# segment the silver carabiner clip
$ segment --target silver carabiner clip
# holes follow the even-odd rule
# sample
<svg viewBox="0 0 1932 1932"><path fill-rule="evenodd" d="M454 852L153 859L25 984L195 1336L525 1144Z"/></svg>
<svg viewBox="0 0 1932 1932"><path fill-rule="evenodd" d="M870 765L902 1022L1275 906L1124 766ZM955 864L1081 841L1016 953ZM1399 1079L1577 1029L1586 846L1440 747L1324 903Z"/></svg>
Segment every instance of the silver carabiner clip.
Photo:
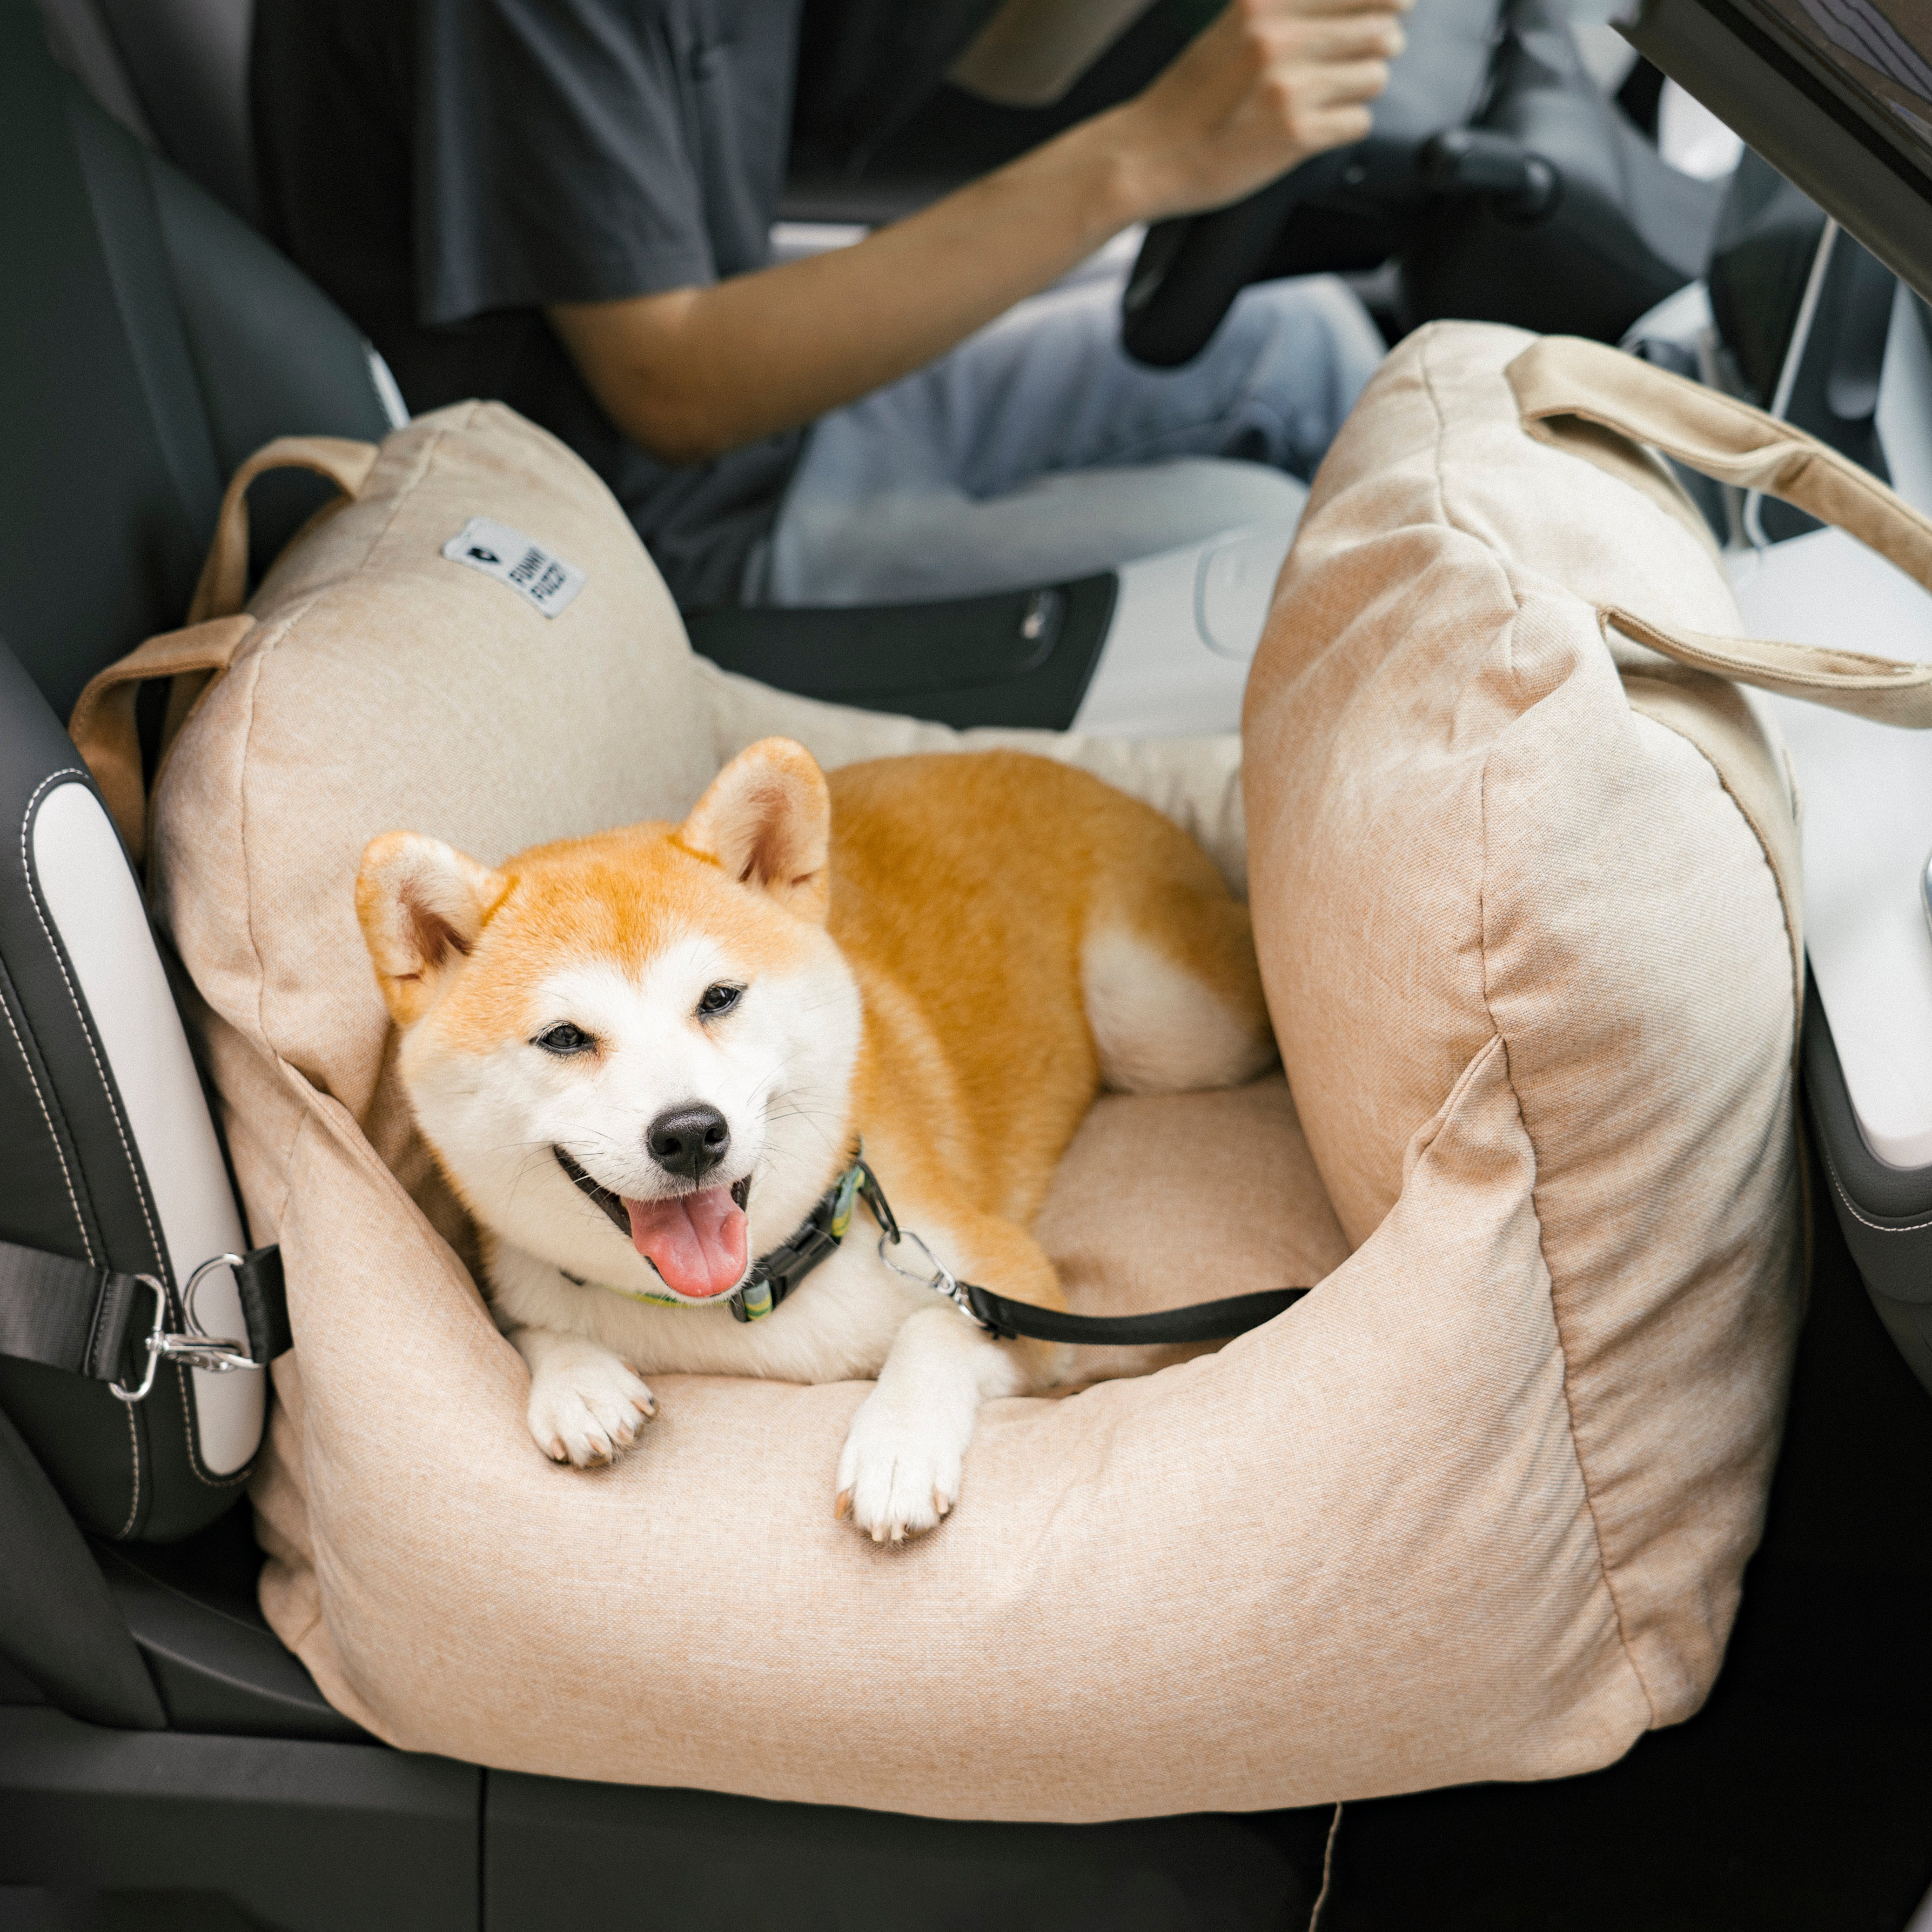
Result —
<svg viewBox="0 0 1932 1932"><path fill-rule="evenodd" d="M130 1390L116 1381L109 1383L110 1392L125 1403L133 1404L143 1401L152 1390L162 1350L168 1309L167 1291L161 1281L152 1275L141 1273L133 1278L152 1291L155 1304L154 1322L146 1340L146 1360L145 1376L138 1388Z"/></svg>
<svg viewBox="0 0 1932 1932"><path fill-rule="evenodd" d="M244 1266L245 1257L233 1252L223 1252L204 1261L192 1271L185 1286L182 1296L185 1334L162 1337L163 1351L170 1358L205 1371L218 1373L260 1368L264 1365L254 1360L245 1340L211 1336L203 1327L195 1311L195 1298L202 1279L213 1270L224 1266L234 1270Z"/></svg>
<svg viewBox="0 0 1932 1932"><path fill-rule="evenodd" d="M933 1290L949 1300L961 1315L978 1328L986 1328L973 1311L957 1277L936 1257L924 1240L912 1229L900 1228L894 1234L882 1234L878 1244L881 1260L897 1274ZM930 1273L921 1274L903 1266L888 1250L904 1240L915 1244L925 1258Z"/></svg>
<svg viewBox="0 0 1932 1932"><path fill-rule="evenodd" d="M196 1313L195 1300L199 1286L204 1276L219 1266L237 1270L245 1264L245 1256L233 1252L222 1252L205 1261L194 1269L183 1288L182 1297L185 1333L189 1336L209 1340ZM225 1366L260 1366L250 1358L241 1363L229 1362ZM229 1348L242 1348L242 1344L228 1340L218 1342L218 1346Z"/></svg>
<svg viewBox="0 0 1932 1932"><path fill-rule="evenodd" d="M195 1295L203 1277L217 1267L239 1268L245 1258L227 1252L201 1263L189 1276L183 1292L185 1332L173 1332L167 1330L168 1298L166 1286L156 1276L143 1273L133 1278L152 1291L155 1300L155 1320L145 1342L146 1370L139 1387L131 1390L116 1381L109 1384L110 1393L130 1406L143 1401L152 1391L161 1361L166 1360L217 1374L263 1366L252 1358L245 1340L208 1336L195 1313Z"/></svg>

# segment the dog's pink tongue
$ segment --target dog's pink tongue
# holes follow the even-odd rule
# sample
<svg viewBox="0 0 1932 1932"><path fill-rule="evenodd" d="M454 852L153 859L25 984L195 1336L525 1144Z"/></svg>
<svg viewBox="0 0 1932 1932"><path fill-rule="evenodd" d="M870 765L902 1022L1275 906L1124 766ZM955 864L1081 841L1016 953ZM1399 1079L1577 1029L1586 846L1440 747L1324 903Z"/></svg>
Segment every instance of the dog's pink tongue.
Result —
<svg viewBox="0 0 1932 1932"><path fill-rule="evenodd" d="M708 1299L735 1288L747 1270L747 1217L725 1186L667 1198L651 1201L625 1198L633 1244L672 1290L687 1297Z"/></svg>

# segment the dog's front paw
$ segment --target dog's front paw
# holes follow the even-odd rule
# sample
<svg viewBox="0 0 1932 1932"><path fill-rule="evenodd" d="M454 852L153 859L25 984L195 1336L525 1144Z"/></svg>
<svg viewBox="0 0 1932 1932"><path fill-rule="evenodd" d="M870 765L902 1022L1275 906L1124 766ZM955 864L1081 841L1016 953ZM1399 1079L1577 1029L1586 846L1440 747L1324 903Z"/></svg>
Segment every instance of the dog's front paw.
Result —
<svg viewBox="0 0 1932 1932"><path fill-rule="evenodd" d="M970 1426L962 1432L954 1418L930 1408L922 1412L876 1390L855 1414L840 1460L835 1515L847 1516L876 1542L897 1542L935 1527L957 1502Z"/></svg>
<svg viewBox="0 0 1932 1932"><path fill-rule="evenodd" d="M533 1375L528 1412L530 1430L538 1446L552 1460L584 1467L608 1463L635 1440L638 1426L656 1414L656 1402L647 1385L626 1363L605 1350L563 1351Z"/></svg>

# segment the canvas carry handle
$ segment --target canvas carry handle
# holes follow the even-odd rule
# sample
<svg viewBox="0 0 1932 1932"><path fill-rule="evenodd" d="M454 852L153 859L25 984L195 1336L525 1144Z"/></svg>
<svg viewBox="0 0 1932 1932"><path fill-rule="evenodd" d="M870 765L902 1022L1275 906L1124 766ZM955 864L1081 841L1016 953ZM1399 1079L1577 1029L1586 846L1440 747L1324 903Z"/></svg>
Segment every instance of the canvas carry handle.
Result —
<svg viewBox="0 0 1932 1932"><path fill-rule="evenodd" d="M1640 444L1649 445L1718 481L1776 496L1855 536L1921 584L1932 590L1932 524L1873 476L1808 434L1755 408L1603 344L1570 337L1542 338L1508 365L1526 431L1543 440L1558 440L1544 425L1563 417L1579 418ZM1658 623L1619 608L1605 608L1603 620L1629 637L1685 665L1894 725L1932 728L1932 666L1793 643L1713 635Z"/></svg>
<svg viewBox="0 0 1932 1932"><path fill-rule="evenodd" d="M242 614L221 618L149 639L128 656L103 670L84 688L70 719L69 730L137 868L145 862L146 796L135 702L142 685L159 678L174 680L163 733L163 754L212 676L226 668L256 622L251 616Z"/></svg>
<svg viewBox="0 0 1932 1932"><path fill-rule="evenodd" d="M377 446L364 442L324 436L287 436L275 439L248 458L234 473L224 493L214 538L188 613L190 626L239 613L245 596L249 530L246 492L255 478L271 470L289 468L306 469L334 482L346 497L357 496L377 458Z"/></svg>
<svg viewBox="0 0 1932 1932"><path fill-rule="evenodd" d="M145 862L146 796L135 704L141 686L159 679L172 680L161 739L163 763L178 732L215 676L227 669L256 621L239 610L245 592L248 534L246 490L255 478L272 470L298 466L324 476L351 500L358 494L377 458L377 447L365 442L327 437L283 437L264 446L238 469L224 493L214 540L191 604L188 627L154 638L96 675L80 694L68 728L137 866Z"/></svg>

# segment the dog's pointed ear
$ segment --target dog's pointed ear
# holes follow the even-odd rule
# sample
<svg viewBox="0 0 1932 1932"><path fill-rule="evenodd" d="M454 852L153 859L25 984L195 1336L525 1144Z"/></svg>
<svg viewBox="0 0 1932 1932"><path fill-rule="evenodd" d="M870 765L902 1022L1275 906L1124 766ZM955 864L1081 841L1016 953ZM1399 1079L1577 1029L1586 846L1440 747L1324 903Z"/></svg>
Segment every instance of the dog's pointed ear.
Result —
<svg viewBox="0 0 1932 1932"><path fill-rule="evenodd" d="M509 880L434 838L400 832L383 836L371 843L362 856L356 884L356 912L386 1002L396 1023L407 1027L427 1010L443 975L472 950L488 917L508 890Z"/></svg>
<svg viewBox="0 0 1932 1932"><path fill-rule="evenodd" d="M830 796L825 776L810 754L794 740L773 736L750 745L720 772L680 828L678 841L691 852L717 863L732 879L764 892L798 917L823 923L829 903Z"/></svg>

